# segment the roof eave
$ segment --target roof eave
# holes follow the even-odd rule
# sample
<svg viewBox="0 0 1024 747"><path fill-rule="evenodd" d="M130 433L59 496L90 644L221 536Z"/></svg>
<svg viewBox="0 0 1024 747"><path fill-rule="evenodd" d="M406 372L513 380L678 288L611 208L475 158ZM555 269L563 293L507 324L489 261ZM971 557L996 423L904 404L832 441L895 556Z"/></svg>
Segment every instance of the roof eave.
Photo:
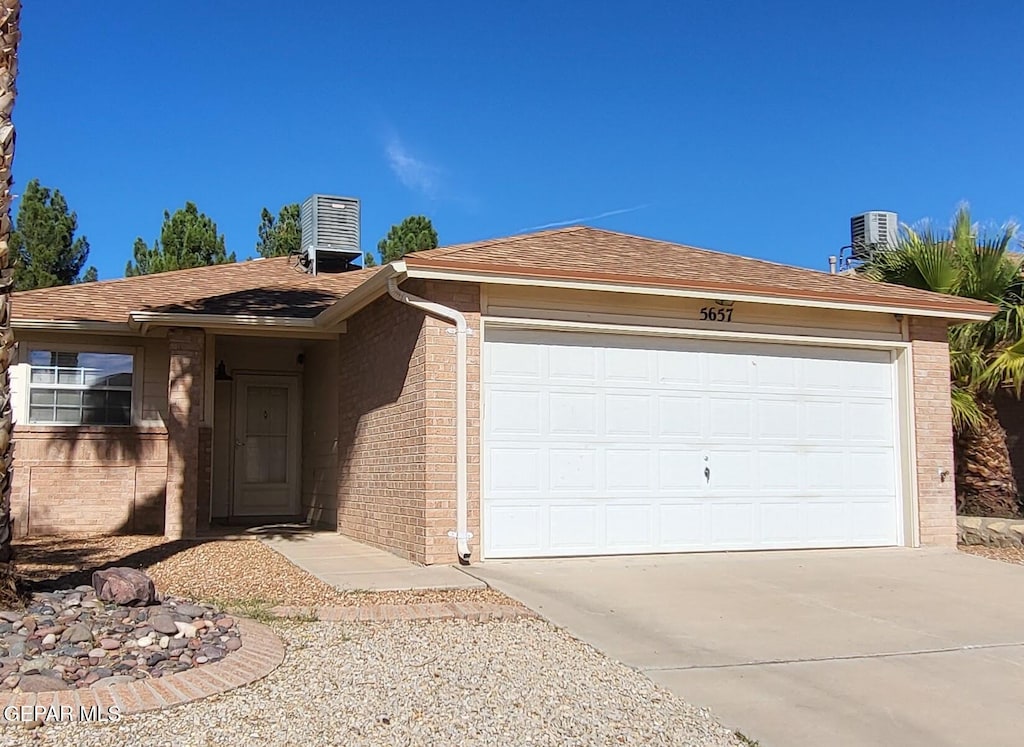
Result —
<svg viewBox="0 0 1024 747"><path fill-rule="evenodd" d="M407 263L406 275L412 278L513 285L526 285L570 289L628 293L748 302L775 305L796 306L941 318L956 322L987 321L999 308L987 303L988 310L950 306L934 307L879 300L833 300L809 295L742 292L719 287L698 287L688 284L669 285L623 280L588 279L581 276L574 278L559 278L530 273L519 273L460 267L434 267L424 264Z"/></svg>
<svg viewBox="0 0 1024 747"><path fill-rule="evenodd" d="M145 335L153 328L172 327L191 327L214 331L220 330L237 333L242 332L287 332L303 336L333 336L317 326L313 318L278 317L241 314L229 315L205 314L182 312L133 311L129 313L128 327L140 334ZM334 328L333 333L345 332L344 323Z"/></svg>
<svg viewBox="0 0 1024 747"><path fill-rule="evenodd" d="M37 331L90 333L124 335L132 335L137 334L125 323L89 320L56 320L21 318L13 318L10 325L16 330L30 330Z"/></svg>
<svg viewBox="0 0 1024 747"><path fill-rule="evenodd" d="M320 329L332 329L357 312L378 298L387 293L388 280L395 278L400 282L407 277L406 264L402 259L390 263L322 312L315 319L316 327Z"/></svg>

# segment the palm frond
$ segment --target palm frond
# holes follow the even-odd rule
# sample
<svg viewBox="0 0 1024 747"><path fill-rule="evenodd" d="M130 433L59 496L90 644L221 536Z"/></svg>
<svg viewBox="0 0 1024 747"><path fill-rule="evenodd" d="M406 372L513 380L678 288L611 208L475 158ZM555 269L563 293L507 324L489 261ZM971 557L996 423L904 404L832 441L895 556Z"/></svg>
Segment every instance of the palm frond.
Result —
<svg viewBox="0 0 1024 747"><path fill-rule="evenodd" d="M980 408L975 394L968 389L954 384L951 388L951 405L953 426L955 433L962 433L978 429L984 425L985 421L984 413Z"/></svg>

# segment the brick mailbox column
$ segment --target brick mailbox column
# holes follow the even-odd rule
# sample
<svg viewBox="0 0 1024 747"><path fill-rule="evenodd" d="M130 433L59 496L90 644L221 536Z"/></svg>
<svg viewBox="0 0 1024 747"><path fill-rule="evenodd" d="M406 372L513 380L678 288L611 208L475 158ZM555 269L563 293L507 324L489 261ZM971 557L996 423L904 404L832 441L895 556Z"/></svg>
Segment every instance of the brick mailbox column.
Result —
<svg viewBox="0 0 1024 747"><path fill-rule="evenodd" d="M164 534L169 539L190 538L196 536L199 478L200 426L204 393L204 352L205 336L203 330L174 328L168 332L169 357L168 412L167 429L168 437L165 518Z"/></svg>

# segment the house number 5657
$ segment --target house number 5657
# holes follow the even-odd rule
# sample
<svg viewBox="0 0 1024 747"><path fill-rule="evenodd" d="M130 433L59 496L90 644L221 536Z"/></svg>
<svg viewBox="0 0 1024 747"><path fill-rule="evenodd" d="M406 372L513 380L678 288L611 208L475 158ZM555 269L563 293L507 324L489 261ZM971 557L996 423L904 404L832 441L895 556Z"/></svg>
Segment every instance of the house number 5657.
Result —
<svg viewBox="0 0 1024 747"><path fill-rule="evenodd" d="M729 307L702 307L700 310L700 320L705 321L731 322L733 308Z"/></svg>

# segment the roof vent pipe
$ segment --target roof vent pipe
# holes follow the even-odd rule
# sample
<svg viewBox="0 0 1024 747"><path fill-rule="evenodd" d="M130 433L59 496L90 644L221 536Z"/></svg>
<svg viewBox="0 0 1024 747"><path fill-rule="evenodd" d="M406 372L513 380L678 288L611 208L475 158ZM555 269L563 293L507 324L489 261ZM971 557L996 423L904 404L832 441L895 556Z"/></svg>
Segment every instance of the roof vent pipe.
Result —
<svg viewBox="0 0 1024 747"><path fill-rule="evenodd" d="M453 322L456 341L456 528L447 535L457 540L457 553L460 564L468 564L471 554L468 542L472 535L468 530L468 475L467 420L467 338L471 333L464 315L457 310L419 297L401 290L394 278L388 278L388 294L399 302Z"/></svg>
<svg viewBox="0 0 1024 747"><path fill-rule="evenodd" d="M837 274L837 267L838 259L836 255L831 255L828 257L829 271L830 274Z"/></svg>

